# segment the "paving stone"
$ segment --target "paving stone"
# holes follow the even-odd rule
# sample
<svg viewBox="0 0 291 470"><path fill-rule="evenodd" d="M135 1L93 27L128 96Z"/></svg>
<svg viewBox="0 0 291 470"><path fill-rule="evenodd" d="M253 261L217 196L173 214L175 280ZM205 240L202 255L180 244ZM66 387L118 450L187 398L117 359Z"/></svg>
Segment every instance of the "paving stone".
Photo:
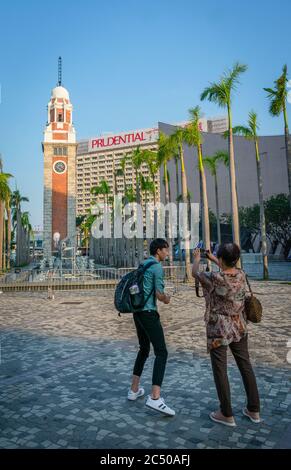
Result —
<svg viewBox="0 0 291 470"><path fill-rule="evenodd" d="M193 287L181 286L169 305L160 307L161 320L164 327L169 356L163 387L163 396L176 413L175 418L168 418L146 408L144 398L130 404L126 399L132 368L138 348L132 316L117 316L113 306L113 292L56 292L55 302L48 301L43 293L5 293L5 314L0 315L1 351L7 374L0 373L1 415L0 448L145 448L276 448L283 442L291 447L287 434L291 423L290 365L286 361L286 343L291 337L291 285L277 283L252 281L253 287L263 304L264 316L262 325L249 325L249 337L250 353L259 386L264 423L256 427L241 415L241 410L246 402L241 378L233 360L229 354L229 373L234 411L238 427L234 430L222 427L209 421L209 412L219 407L209 357L205 348L204 299L196 299ZM147 395L150 391L153 357L152 352L142 376ZM81 299L82 304L68 306L61 303L67 298L71 301Z"/></svg>

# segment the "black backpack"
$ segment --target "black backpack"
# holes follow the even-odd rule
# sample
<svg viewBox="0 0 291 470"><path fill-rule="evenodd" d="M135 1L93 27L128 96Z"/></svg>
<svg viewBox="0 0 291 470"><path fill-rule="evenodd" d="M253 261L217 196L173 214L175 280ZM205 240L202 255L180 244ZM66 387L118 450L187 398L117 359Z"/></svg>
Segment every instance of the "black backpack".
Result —
<svg viewBox="0 0 291 470"><path fill-rule="evenodd" d="M145 299L144 292L144 274L146 270L156 263L156 261L152 261L145 264L140 264L136 270L130 272L123 276L117 285L115 291L114 300L114 304L120 316L120 313L134 313L138 311L142 310L148 300L154 291L154 286L149 295Z"/></svg>

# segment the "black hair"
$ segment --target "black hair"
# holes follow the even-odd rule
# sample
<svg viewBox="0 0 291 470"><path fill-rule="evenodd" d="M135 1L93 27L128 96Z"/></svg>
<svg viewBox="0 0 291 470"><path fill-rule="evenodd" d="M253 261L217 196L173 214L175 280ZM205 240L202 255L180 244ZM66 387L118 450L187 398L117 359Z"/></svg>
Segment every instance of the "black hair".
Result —
<svg viewBox="0 0 291 470"><path fill-rule="evenodd" d="M157 238L153 240L150 245L150 255L155 256L158 250L159 249L168 248L169 246L168 242L164 239L160 238Z"/></svg>
<svg viewBox="0 0 291 470"><path fill-rule="evenodd" d="M217 258L222 258L223 262L229 267L234 267L238 261L240 257L240 250L239 246L235 243L225 243L221 245L220 245L217 252Z"/></svg>

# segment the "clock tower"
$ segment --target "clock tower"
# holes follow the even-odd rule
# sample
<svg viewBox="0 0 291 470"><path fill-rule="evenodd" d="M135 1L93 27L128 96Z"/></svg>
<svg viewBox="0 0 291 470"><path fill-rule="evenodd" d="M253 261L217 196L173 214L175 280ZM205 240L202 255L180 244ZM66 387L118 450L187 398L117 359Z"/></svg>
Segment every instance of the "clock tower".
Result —
<svg viewBox="0 0 291 470"><path fill-rule="evenodd" d="M68 91L62 85L62 77L61 58L59 58L58 83L56 87L52 90L50 100L48 104L48 114L42 146L44 159L44 232L43 240L44 257L48 258L57 250L59 241L66 240L70 246L75 246L76 240L76 136L74 127L72 123L72 107Z"/></svg>

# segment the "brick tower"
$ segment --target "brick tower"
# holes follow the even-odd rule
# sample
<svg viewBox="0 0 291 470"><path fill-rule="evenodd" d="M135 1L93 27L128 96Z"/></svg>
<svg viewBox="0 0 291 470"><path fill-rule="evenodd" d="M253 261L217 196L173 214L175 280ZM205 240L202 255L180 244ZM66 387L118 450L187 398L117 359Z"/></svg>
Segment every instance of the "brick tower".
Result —
<svg viewBox="0 0 291 470"><path fill-rule="evenodd" d="M44 139L42 144L44 159L44 236L43 240L44 252L44 257L50 257L57 248L57 241L67 239L72 247L76 245L76 179L75 175L76 171L76 138L75 131L72 121L72 105L70 102L69 93L62 85L62 79L61 58L59 58L59 69L58 84L52 91L50 100L48 104L48 119L44 133Z"/></svg>

